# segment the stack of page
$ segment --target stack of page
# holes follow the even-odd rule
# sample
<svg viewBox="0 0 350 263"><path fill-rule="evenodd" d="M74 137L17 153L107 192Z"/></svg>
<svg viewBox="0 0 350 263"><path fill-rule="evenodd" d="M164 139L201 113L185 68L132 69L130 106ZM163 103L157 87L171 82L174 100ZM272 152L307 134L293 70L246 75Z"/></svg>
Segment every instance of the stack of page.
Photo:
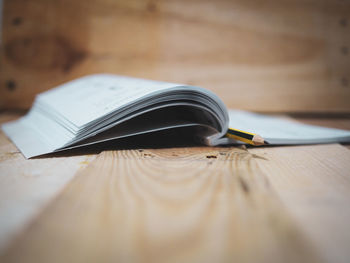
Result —
<svg viewBox="0 0 350 263"><path fill-rule="evenodd" d="M2 128L7 135L27 158L101 142L129 137L131 141L137 135L185 127L195 127L193 136L201 143L212 146L238 143L226 135L229 128L241 130L259 134L269 144L300 144L342 142L350 142L350 132L346 131L302 124L292 121L241 111L228 110L220 98L213 93L202 88L180 84L141 79L107 74L98 74L80 78L39 94L28 114L18 120L4 124Z"/></svg>

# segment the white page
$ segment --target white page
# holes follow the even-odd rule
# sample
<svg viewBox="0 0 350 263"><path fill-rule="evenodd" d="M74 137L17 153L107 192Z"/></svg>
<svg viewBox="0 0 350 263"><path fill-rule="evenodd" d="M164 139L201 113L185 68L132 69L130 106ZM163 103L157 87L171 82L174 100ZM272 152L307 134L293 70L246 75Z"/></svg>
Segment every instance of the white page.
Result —
<svg viewBox="0 0 350 263"><path fill-rule="evenodd" d="M258 134L271 144L296 144L319 143L344 142L350 142L350 131L329 128L311 125L308 125L276 117L252 113L243 111L233 110L229 110L229 119L230 117L229 127L232 128Z"/></svg>
<svg viewBox="0 0 350 263"><path fill-rule="evenodd" d="M73 139L72 135L58 123L42 114L32 110L25 116L17 120L2 125L2 128L7 135L12 140L25 156L27 158L52 152L56 149L61 147Z"/></svg>
<svg viewBox="0 0 350 263"><path fill-rule="evenodd" d="M174 103L183 105L188 103L195 107L202 107L202 105L216 117L220 127L216 137L222 137L227 130L228 118L226 108L221 100L214 94L207 90L186 85L148 80L105 74L98 74L84 77L67 83L38 95L29 114L16 121L6 123L2 127L5 132L27 158L49 153L77 142L111 127L116 123L124 121L137 112L142 112L142 109L152 109L149 107L167 106ZM192 104L195 100L199 105Z"/></svg>
<svg viewBox="0 0 350 263"><path fill-rule="evenodd" d="M78 127L80 127L105 115L112 112L116 109L124 106L151 93L177 86L184 86L179 84L140 79L104 74L97 74L77 79L40 94L37 99L38 103L42 102L48 105Z"/></svg>
<svg viewBox="0 0 350 263"><path fill-rule="evenodd" d="M25 116L15 121L4 124L2 127L5 132L27 158L52 152L57 149L69 143L75 138L75 134L66 127L63 122L67 121L78 128L84 125L135 101L149 94L170 88L184 85L178 84L131 78L113 75L99 74L85 77L72 81L45 92L38 95L31 111ZM37 110L41 108L44 110Z"/></svg>

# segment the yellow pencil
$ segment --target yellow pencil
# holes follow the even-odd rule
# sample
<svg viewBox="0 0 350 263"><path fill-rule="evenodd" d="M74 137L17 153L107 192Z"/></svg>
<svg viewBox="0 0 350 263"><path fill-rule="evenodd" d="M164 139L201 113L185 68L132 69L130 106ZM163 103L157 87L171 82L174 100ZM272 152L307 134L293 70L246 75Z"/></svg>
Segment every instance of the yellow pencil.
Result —
<svg viewBox="0 0 350 263"><path fill-rule="evenodd" d="M229 128L226 134L227 137L247 143L255 146L264 145L268 144L262 137L256 134L243 131L236 129Z"/></svg>

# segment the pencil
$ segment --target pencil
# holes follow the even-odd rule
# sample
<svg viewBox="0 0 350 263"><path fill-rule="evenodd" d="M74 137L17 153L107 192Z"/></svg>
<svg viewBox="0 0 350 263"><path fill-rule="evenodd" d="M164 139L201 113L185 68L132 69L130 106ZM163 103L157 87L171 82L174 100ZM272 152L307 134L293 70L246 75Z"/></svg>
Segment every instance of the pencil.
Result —
<svg viewBox="0 0 350 263"><path fill-rule="evenodd" d="M231 138L256 146L268 144L262 137L256 134L248 132L243 131L236 129L229 128L226 134L227 137Z"/></svg>

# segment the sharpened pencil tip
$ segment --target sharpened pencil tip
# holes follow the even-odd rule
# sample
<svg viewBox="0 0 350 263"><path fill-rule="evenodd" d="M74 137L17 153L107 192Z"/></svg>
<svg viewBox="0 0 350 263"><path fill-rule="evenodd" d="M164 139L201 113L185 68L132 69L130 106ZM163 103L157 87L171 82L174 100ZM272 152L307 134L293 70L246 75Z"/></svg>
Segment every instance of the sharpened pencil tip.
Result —
<svg viewBox="0 0 350 263"><path fill-rule="evenodd" d="M258 146L264 145L264 139L260 136L256 134L255 134L252 140L253 144L253 145Z"/></svg>

